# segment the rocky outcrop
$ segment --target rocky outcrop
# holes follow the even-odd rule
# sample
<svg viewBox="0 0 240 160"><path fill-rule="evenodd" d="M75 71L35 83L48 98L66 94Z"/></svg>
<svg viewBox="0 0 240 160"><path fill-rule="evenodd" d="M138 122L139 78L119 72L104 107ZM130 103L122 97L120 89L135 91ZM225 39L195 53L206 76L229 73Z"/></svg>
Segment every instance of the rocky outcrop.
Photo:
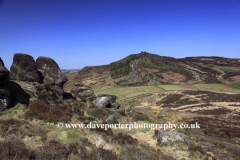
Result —
<svg viewBox="0 0 240 160"><path fill-rule="evenodd" d="M81 98L79 99L84 98L91 97L95 97L94 91L90 88L83 87L79 87L75 86L70 90L72 91L70 91L73 96L76 97Z"/></svg>
<svg viewBox="0 0 240 160"><path fill-rule="evenodd" d="M130 79L135 81L135 82L139 80L141 80L141 70L137 67L138 59L132 61L129 63L129 67L130 66L132 70L129 74Z"/></svg>
<svg viewBox="0 0 240 160"><path fill-rule="evenodd" d="M111 100L107 97L102 97L98 98L95 98L97 99L93 101L93 103L96 107L101 108L106 108L104 107L109 108L111 108L112 107Z"/></svg>
<svg viewBox="0 0 240 160"><path fill-rule="evenodd" d="M33 82L40 82L41 80L39 73L37 70L37 66L32 56L28 55L29 54L20 53L16 53L15 55L14 53L13 63L11 66L10 71L12 72L12 76L10 77L15 77L12 79L16 78L17 80Z"/></svg>
<svg viewBox="0 0 240 160"><path fill-rule="evenodd" d="M55 87L59 96L63 97L63 93L64 93L63 89L63 85L68 81L68 78L63 74L58 65L53 59L46 57L41 56L37 58L36 63L37 66L39 71L40 71L43 78L43 83L46 84L50 84Z"/></svg>
<svg viewBox="0 0 240 160"><path fill-rule="evenodd" d="M18 102L25 104L28 104L30 96L25 92L22 89L17 83L13 82L11 82L9 76L9 72L5 66L1 58L0 59L0 112L7 108L11 107L13 105Z"/></svg>
<svg viewBox="0 0 240 160"><path fill-rule="evenodd" d="M3 86L1 86L0 91L0 112L7 108L9 108L13 106L19 102L20 103L28 105L29 101L31 96L26 92L22 89L20 85L14 82L9 81L8 83Z"/></svg>
<svg viewBox="0 0 240 160"><path fill-rule="evenodd" d="M9 92L7 85L8 87L10 76L9 78L9 73L8 69L4 66L4 63L0 57L0 112L11 105L11 101L10 90Z"/></svg>
<svg viewBox="0 0 240 160"><path fill-rule="evenodd" d="M191 142L188 136L182 133L173 131L160 130L158 133L158 135L157 139L158 143L162 144L163 143L167 143L179 141L186 142L188 144L192 143Z"/></svg>
<svg viewBox="0 0 240 160"><path fill-rule="evenodd" d="M1 58L0 59L0 85L4 85L4 84L8 83L8 82L10 78L9 76L9 72L7 68L5 67L3 62Z"/></svg>

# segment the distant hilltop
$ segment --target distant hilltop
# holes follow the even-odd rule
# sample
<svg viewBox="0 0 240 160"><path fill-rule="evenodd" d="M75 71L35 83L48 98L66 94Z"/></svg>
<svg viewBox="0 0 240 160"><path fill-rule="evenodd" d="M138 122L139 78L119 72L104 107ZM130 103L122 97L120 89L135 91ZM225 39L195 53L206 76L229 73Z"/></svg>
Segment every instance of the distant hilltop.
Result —
<svg viewBox="0 0 240 160"><path fill-rule="evenodd" d="M72 75L68 77L69 81L63 86L67 90L72 87L75 82L80 82L84 84L89 85L93 87L99 85L108 85L131 86L147 85L166 84L184 84L207 83L223 83L227 84L232 83L236 83L240 82L240 60L221 57L189 57L177 59L172 57L161 56L156 54L152 54L147 52L142 52L138 54L133 54L126 57L118 61L110 63L109 65L97 66L89 66L85 67L77 73Z"/></svg>
<svg viewBox="0 0 240 160"><path fill-rule="evenodd" d="M75 73L81 70L82 69L62 69L61 71L66 75L70 75Z"/></svg>

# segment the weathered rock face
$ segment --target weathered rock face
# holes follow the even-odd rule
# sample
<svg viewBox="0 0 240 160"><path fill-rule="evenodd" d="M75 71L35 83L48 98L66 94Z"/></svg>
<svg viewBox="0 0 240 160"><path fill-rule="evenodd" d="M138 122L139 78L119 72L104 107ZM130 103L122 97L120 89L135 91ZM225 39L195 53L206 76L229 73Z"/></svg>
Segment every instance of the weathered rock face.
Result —
<svg viewBox="0 0 240 160"><path fill-rule="evenodd" d="M94 91L90 88L83 87L79 87L75 86L71 89L70 93L71 92L73 96L80 98L95 97Z"/></svg>
<svg viewBox="0 0 240 160"><path fill-rule="evenodd" d="M116 102L118 98L118 97L114 95L104 94L99 94L98 93L97 98L104 97L106 97L110 99L112 103Z"/></svg>
<svg viewBox="0 0 240 160"><path fill-rule="evenodd" d="M22 89L20 85L14 82L10 81L9 82L0 88L0 112L7 108L11 107L18 103L18 102L23 104L27 104L28 106L29 101L31 96L26 92Z"/></svg>
<svg viewBox="0 0 240 160"><path fill-rule="evenodd" d="M48 84L55 85L58 95L63 96L64 91L63 90L63 86L68 80L68 78L63 74L58 65L53 59L46 57L41 56L37 58L36 62L38 69L41 73L43 77L43 82L44 84Z"/></svg>
<svg viewBox="0 0 240 160"><path fill-rule="evenodd" d="M49 83L53 85L57 85L62 87L64 83L65 83L69 80L68 79L62 72L58 65L53 59L46 57L41 56L37 58L36 63L37 66L39 71L41 72L43 77L44 77L43 82L46 83L44 84Z"/></svg>
<svg viewBox="0 0 240 160"><path fill-rule="evenodd" d="M157 141L161 144L162 143L168 143L178 141L186 142L188 144L192 143L191 142L188 136L182 133L173 131L160 130L158 133Z"/></svg>
<svg viewBox="0 0 240 160"><path fill-rule="evenodd" d="M5 66L4 67L4 63L0 57L0 112L6 108L11 105L11 99L10 92L9 92L7 87L9 82L9 72Z"/></svg>
<svg viewBox="0 0 240 160"><path fill-rule="evenodd" d="M141 80L141 70L137 67L138 59L134 60L129 63L130 68L131 66L132 71L129 73L130 79L134 80L135 82L139 80Z"/></svg>
<svg viewBox="0 0 240 160"><path fill-rule="evenodd" d="M0 59L0 85L4 85L4 84L8 83L8 82L10 78L9 76L9 72L7 68L5 67L3 62L1 58Z"/></svg>
<svg viewBox="0 0 240 160"><path fill-rule="evenodd" d="M13 64L11 66L10 71L11 71L13 75L10 77L15 77L17 79L22 81L37 82L41 81L39 74L37 70L37 66L32 56L28 55L29 54L20 53L16 53L15 55L14 53Z"/></svg>
<svg viewBox="0 0 240 160"><path fill-rule="evenodd" d="M105 108L103 107L111 108L112 104L111 106L111 100L107 97L101 97L99 98L98 98L95 100L93 102L94 105L99 108Z"/></svg>

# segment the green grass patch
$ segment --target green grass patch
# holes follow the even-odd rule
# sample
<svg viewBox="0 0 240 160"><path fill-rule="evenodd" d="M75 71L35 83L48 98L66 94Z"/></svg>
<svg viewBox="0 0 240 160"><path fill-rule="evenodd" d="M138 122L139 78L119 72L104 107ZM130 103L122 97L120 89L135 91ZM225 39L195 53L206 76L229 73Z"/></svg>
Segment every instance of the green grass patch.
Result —
<svg viewBox="0 0 240 160"><path fill-rule="evenodd" d="M233 87L222 84L193 84L195 85L191 85L195 88L199 90L211 91L218 92L227 92L240 93L240 90L236 88L233 88Z"/></svg>
<svg viewBox="0 0 240 160"><path fill-rule="evenodd" d="M223 71L234 72L240 71L240 68L239 67L227 66L214 66L214 69L218 69Z"/></svg>
<svg viewBox="0 0 240 160"><path fill-rule="evenodd" d="M234 83L232 84L228 84L229 86L240 89L240 83Z"/></svg>
<svg viewBox="0 0 240 160"><path fill-rule="evenodd" d="M136 96L149 93L156 92L160 92L165 90L160 87L156 86L146 86L128 87L113 87L105 86L107 87L103 87L100 89L93 89L95 94L110 94L118 96L118 100L122 100L127 98Z"/></svg>
<svg viewBox="0 0 240 160"><path fill-rule="evenodd" d="M192 89L182 85L158 85L158 87L162 88L167 91L176 90L192 90Z"/></svg>

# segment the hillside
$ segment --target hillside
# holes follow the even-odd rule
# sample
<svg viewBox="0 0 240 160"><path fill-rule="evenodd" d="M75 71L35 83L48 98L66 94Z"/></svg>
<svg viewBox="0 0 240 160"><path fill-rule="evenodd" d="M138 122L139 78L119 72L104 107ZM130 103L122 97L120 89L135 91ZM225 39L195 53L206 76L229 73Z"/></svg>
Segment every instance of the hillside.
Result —
<svg viewBox="0 0 240 160"><path fill-rule="evenodd" d="M240 147L240 108L239 69L239 60L216 57L190 57L178 59L151 54L144 52L124 58L109 65L97 66L88 66L76 73L66 77L54 60L48 57L39 56L35 62L32 56L22 53L15 53L10 71L4 66L4 62L0 59L0 159L80 159L107 160L111 159L124 160L173 160L177 159L184 160L198 160L207 159L211 160L226 159L234 160L239 159Z"/></svg>
<svg viewBox="0 0 240 160"><path fill-rule="evenodd" d="M171 57L160 56L158 55L145 52L140 53L127 56L127 57L115 62L113 62L109 65L102 66L86 67L80 71L76 74L70 77L68 82L64 85L64 89L68 92L70 87L71 89L75 82L80 82L86 85L89 85L93 88L97 88L103 86L137 86L150 85L173 84L183 84L214 83L235 84L232 86L238 87L240 80L240 59L233 59L218 57L189 57L178 59Z"/></svg>

